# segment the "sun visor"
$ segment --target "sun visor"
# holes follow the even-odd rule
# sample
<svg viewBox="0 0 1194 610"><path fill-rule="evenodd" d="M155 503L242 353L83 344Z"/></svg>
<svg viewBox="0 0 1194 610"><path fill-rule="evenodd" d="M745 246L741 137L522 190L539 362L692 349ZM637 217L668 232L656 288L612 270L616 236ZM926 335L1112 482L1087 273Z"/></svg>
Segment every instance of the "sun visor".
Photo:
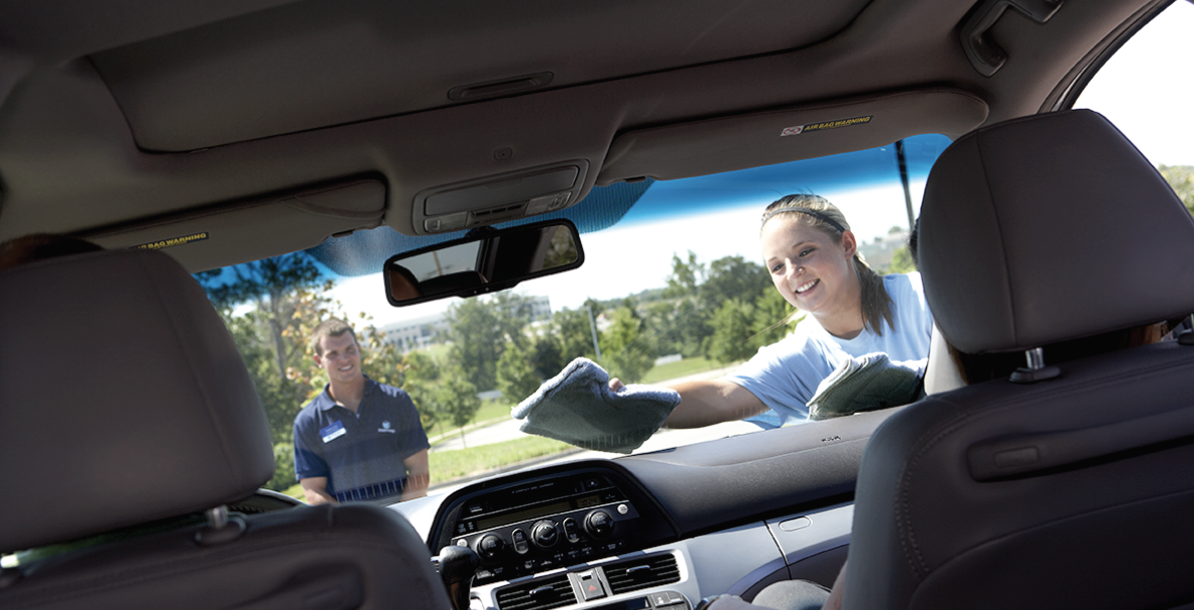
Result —
<svg viewBox="0 0 1194 610"><path fill-rule="evenodd" d="M133 247L160 249L174 257L184 268L193 273L317 246L333 235L345 235L355 230L379 226L385 210L387 188L382 181L370 178L323 186L316 188L183 212L129 225L107 228L77 235L110 249Z"/></svg>
<svg viewBox="0 0 1194 610"><path fill-rule="evenodd" d="M954 138L981 125L988 115L988 105L976 96L953 89L936 88L874 95L814 105L790 107L762 112L704 120L626 132L615 138L596 182L601 185L647 177L664 180L691 177L878 147L918 134L939 133Z"/></svg>
<svg viewBox="0 0 1194 610"><path fill-rule="evenodd" d="M445 233L494 224L561 210L579 201L589 164L587 160L580 159L557 164L428 189L416 195L413 208L413 226L419 234Z"/></svg>

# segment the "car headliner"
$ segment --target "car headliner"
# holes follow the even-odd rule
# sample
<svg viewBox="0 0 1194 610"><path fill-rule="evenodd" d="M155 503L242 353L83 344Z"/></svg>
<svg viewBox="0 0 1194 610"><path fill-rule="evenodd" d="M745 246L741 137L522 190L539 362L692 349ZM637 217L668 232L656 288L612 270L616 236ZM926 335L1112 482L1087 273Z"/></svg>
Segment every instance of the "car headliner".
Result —
<svg viewBox="0 0 1194 610"><path fill-rule="evenodd" d="M193 271L314 247L333 235L385 224L404 234L416 233L412 210L419 192L454 184L578 159L588 164L580 190L645 177L667 179L764 165L880 146L921 132L957 136L983 124L1067 106L1080 90L1088 67L1098 64L1123 33L1143 24L1167 1L1066 2L1045 24L1009 9L988 32L1008 54L1007 63L991 77L973 68L959 39L972 6L946 0L886 0L838 2L462 2L421 6L372 0L287 2L268 0L201 3L112 0L82 2L5 2L0 21L0 240L38 231L88 236L111 248L174 237L201 219L231 213L229 223L249 230L232 238L201 240L170 250ZM264 205L349 185L351 213L293 220L294 207ZM870 123L782 140L770 129L778 121L841 119L873 115Z"/></svg>

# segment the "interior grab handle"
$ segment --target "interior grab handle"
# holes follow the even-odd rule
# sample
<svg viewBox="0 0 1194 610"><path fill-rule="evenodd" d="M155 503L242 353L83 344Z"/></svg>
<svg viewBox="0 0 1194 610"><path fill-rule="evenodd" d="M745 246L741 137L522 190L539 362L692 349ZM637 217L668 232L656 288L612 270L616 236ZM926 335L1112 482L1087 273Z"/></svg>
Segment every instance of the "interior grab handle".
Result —
<svg viewBox="0 0 1194 610"><path fill-rule="evenodd" d="M961 31L961 43L967 56L976 70L985 76L991 76L997 72L1007 60L1007 53L987 33L1009 8L1013 8L1040 23L1046 23L1060 7L1063 0L985 0L968 18Z"/></svg>

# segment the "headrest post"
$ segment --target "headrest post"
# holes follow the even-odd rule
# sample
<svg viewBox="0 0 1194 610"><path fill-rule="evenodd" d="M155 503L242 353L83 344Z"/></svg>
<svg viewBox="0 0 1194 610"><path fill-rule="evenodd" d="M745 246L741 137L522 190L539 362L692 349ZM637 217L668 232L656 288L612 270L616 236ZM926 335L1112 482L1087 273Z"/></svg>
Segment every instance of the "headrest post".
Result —
<svg viewBox="0 0 1194 610"><path fill-rule="evenodd" d="M1180 345L1186 346L1190 346L1194 345L1194 330L1188 330L1178 334L1178 341ZM1191 328L1194 329L1194 314L1190 314L1188 322Z"/></svg>
<svg viewBox="0 0 1194 610"><path fill-rule="evenodd" d="M195 537L196 542L204 546L210 546L222 544L235 540L245 533L247 529L245 521L239 517L231 517L226 506L223 505L206 510L207 526L196 532Z"/></svg>
<svg viewBox="0 0 1194 610"><path fill-rule="evenodd" d="M1039 347L1024 351L1025 353L1027 364L1027 370L1036 371L1044 368L1043 348Z"/></svg>
<svg viewBox="0 0 1194 610"><path fill-rule="evenodd" d="M205 513L209 527L214 530L219 530L226 526L228 522L228 508L222 505L208 510Z"/></svg>
<svg viewBox="0 0 1194 610"><path fill-rule="evenodd" d="M1050 379L1060 376L1060 370L1055 366L1045 366L1043 348L1037 347L1025 351L1027 366L1019 368L1009 377L1012 383L1028 384Z"/></svg>

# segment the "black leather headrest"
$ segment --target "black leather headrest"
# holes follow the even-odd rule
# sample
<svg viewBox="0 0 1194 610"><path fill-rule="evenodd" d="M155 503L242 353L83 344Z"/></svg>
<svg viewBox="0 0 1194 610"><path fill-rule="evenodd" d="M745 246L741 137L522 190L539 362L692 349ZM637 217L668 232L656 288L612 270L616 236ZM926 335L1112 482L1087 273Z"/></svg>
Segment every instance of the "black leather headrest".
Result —
<svg viewBox="0 0 1194 610"><path fill-rule="evenodd" d="M72 539L117 528L200 511L246 497L273 475L274 465L268 425L247 370L229 332L197 283L170 256L154 251L126 250L90 253L47 260L0 272L0 464L7 465L0 511L0 551L19 550Z"/></svg>
<svg viewBox="0 0 1194 610"><path fill-rule="evenodd" d="M957 140L939 157L928 179L921 214L918 252L928 303L944 336L959 350L974 354L1022 350L1184 315L1194 311L1194 221L1159 173L1117 129L1095 112L1080 110L1022 118L980 129Z"/></svg>

